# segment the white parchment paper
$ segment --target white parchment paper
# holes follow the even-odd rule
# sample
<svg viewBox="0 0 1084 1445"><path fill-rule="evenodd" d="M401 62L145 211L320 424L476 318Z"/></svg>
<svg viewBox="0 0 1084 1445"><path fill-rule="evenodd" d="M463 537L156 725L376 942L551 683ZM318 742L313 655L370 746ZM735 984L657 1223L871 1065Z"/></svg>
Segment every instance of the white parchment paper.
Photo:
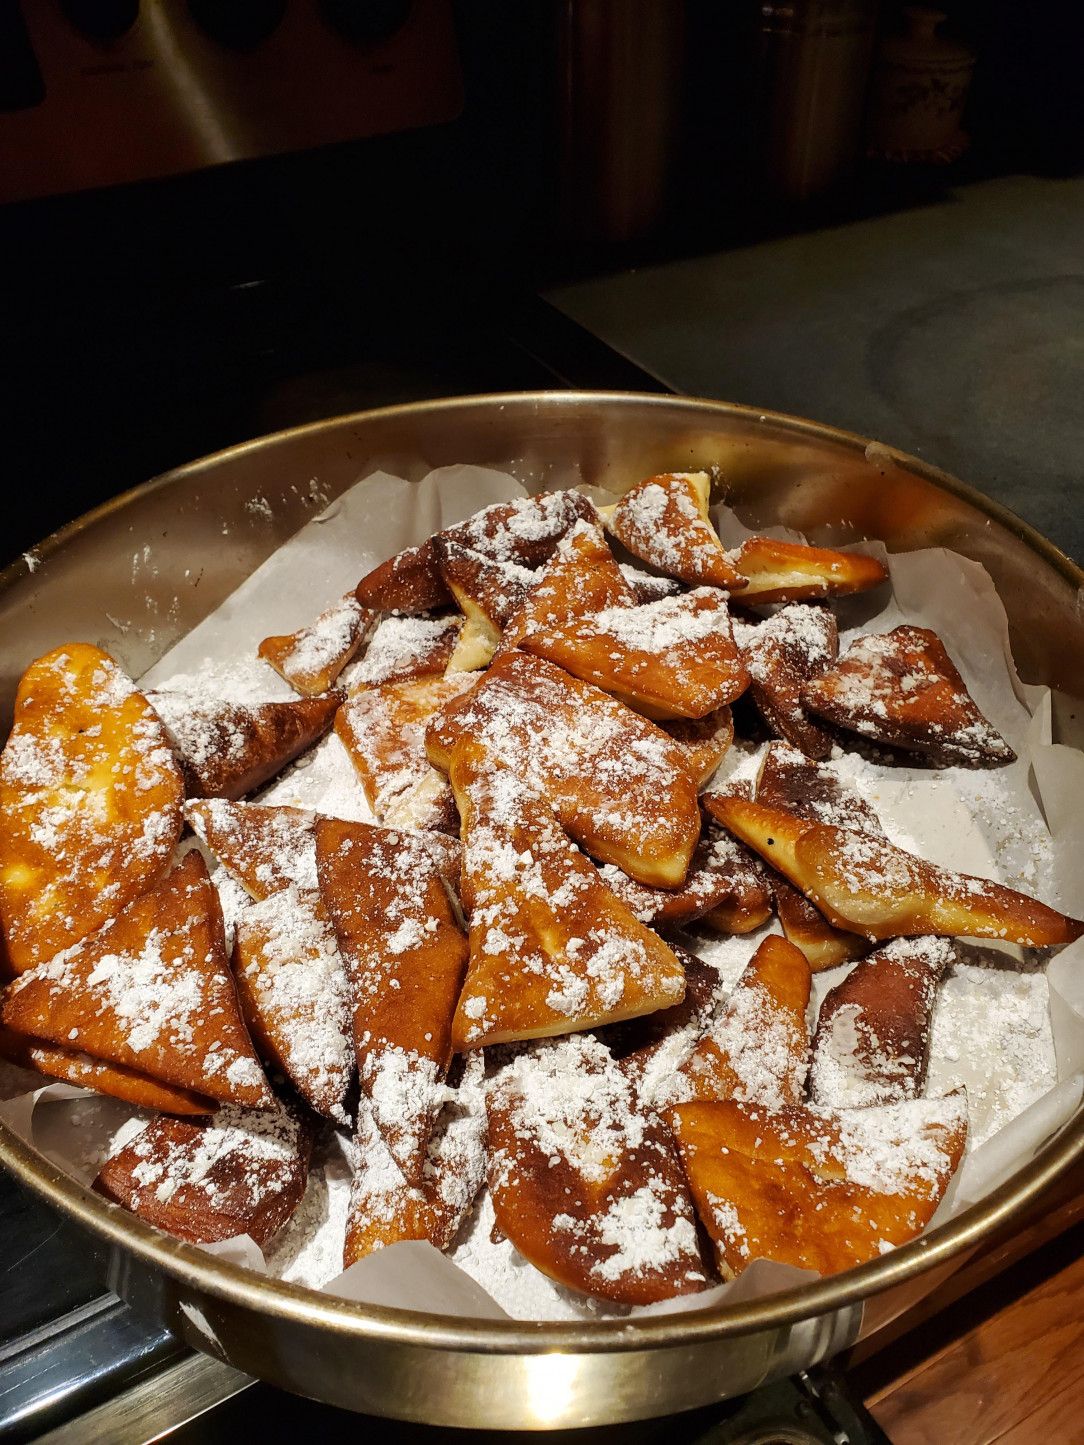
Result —
<svg viewBox="0 0 1084 1445"><path fill-rule="evenodd" d="M862 789L880 813L890 838L942 865L1004 881L1079 917L1084 911L1084 755L1050 742L1050 706L1045 690L1022 685L1012 664L1004 609L984 568L955 554L937 549L892 556L890 587L839 604L843 647L854 632L885 631L905 620L939 632L980 707L1020 754L1015 765L995 772L924 768L846 754L835 763L843 780ZM223 695L292 696L276 674L255 659L256 644L269 634L294 630L338 598L378 561L493 502L525 494L527 487L505 474L465 465L440 469L415 482L380 471L359 482L261 565L227 601L160 660L141 680L148 687L185 674L214 675ZM1072 1115L1084 1094L1084 943L1083 939L1046 964L1003 945L1005 970L1045 968L1056 1069L1054 1085L967 1155L935 1224L982 1197L1027 1161ZM37 1076L0 1066L0 1113L17 1132L88 1186L108 1150L140 1127L143 1116L128 1106L63 1084L29 1085ZM405 1243L383 1250L338 1274L325 1267L323 1289L356 1300L474 1318L506 1319L507 1311L454 1262L425 1243ZM333 734L264 794L267 801L293 802L344 817L372 817L344 752ZM759 1260L734 1283L639 1310L583 1306L590 1317L685 1312L775 1292L811 1278L807 1272ZM328 1201L324 1246L325 1258L340 1258L348 1171L339 1157L314 1174L315 1203ZM977 1099L996 1086L997 1059L979 1050L953 1067ZM243 1238L208 1248L261 1271L269 1266L253 1241ZM728 546L750 535L734 515L719 509L715 520ZM292 1248L272 1247L271 1263L304 1255L305 1240ZM754 950L760 935L731 942L741 964ZM818 1000L847 970L816 976Z"/></svg>

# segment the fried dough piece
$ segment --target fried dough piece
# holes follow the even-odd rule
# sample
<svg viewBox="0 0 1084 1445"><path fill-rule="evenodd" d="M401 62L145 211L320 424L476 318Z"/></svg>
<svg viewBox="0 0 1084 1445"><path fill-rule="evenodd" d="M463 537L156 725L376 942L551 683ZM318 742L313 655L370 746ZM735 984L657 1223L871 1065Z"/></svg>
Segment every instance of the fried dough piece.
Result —
<svg viewBox="0 0 1084 1445"><path fill-rule="evenodd" d="M451 600L441 574L437 543L446 539L496 562L510 562L533 569L541 566L577 519L597 517L593 504L579 492L563 491L536 495L494 504L379 565L360 582L355 594L363 606L418 614L447 604Z"/></svg>
<svg viewBox="0 0 1084 1445"><path fill-rule="evenodd" d="M785 743L774 743L768 748L757 784L756 802L784 808L811 822L821 822L883 836L881 824L874 809L856 793L843 787L833 773ZM780 875L775 875L772 887L777 912L787 938L802 950L815 973L864 956L871 950L869 941L857 934L835 928L814 904Z"/></svg>
<svg viewBox="0 0 1084 1445"><path fill-rule="evenodd" d="M960 1091L940 1099L917 1099L894 1105L833 1112L792 1105L776 1111L734 1100L681 1104L667 1111L700 1217L716 1245L720 1270L728 1279L741 1273L755 1257L763 1257L830 1275L867 1261L915 1237L928 1224L962 1156L967 1136L966 1099Z"/></svg>
<svg viewBox="0 0 1084 1445"><path fill-rule="evenodd" d="M505 626L496 656L517 646L526 635L551 628L572 618L581 617L612 607L636 604L635 593L623 575L606 541L600 525L595 520L581 520L567 533L538 575L538 579L523 603Z"/></svg>
<svg viewBox="0 0 1084 1445"><path fill-rule="evenodd" d="M408 548L377 566L362 578L355 591L356 600L364 608L390 612L395 611L411 614L423 613L447 605L451 598L440 573L435 550L435 538L431 537L422 544Z"/></svg>
<svg viewBox="0 0 1084 1445"><path fill-rule="evenodd" d="M701 587L680 596L638 606L623 605L524 636L520 648L565 668L568 672L613 694L650 717L698 719L732 701L746 689L750 678L733 637L726 598L717 588Z"/></svg>
<svg viewBox="0 0 1084 1445"><path fill-rule="evenodd" d="M663 473L646 479L626 492L612 509L604 509L605 526L632 554L661 571L693 586L708 585L732 591L745 588L746 582L739 569L731 563L708 517L710 479L707 472Z"/></svg>
<svg viewBox="0 0 1084 1445"><path fill-rule="evenodd" d="M183 784L165 732L146 699L107 654L87 644L71 644L40 657L25 673L16 695L13 727L0 759L0 915L10 968L17 973L47 960L102 925L164 874L182 829Z"/></svg>
<svg viewBox="0 0 1084 1445"><path fill-rule="evenodd" d="M838 656L838 629L834 615L824 607L795 603L783 608L770 619L754 627L734 629L749 672L751 696L769 729L811 758L822 759L829 756L834 742L831 731L808 714L802 702L802 686L828 669Z"/></svg>
<svg viewBox="0 0 1084 1445"><path fill-rule="evenodd" d="M488 666L500 642L502 630L523 606L536 580L534 572L514 562L492 560L446 537L437 538L437 552L443 578L466 620L448 664L449 673L476 671Z"/></svg>
<svg viewBox="0 0 1084 1445"><path fill-rule="evenodd" d="M955 957L952 944L941 937L897 939L858 964L841 983L827 993L821 1005L813 1045L810 1094L815 1104L840 1108L892 1103L920 1096L925 1083L933 1009L940 981Z"/></svg>
<svg viewBox="0 0 1084 1445"><path fill-rule="evenodd" d="M310 890L316 887L315 846L312 815L299 807L265 805L212 798L187 802L184 809L185 819L227 872L258 902L291 885Z"/></svg>
<svg viewBox="0 0 1084 1445"><path fill-rule="evenodd" d="M875 836L830 826L808 823L793 814L736 798L717 797L711 806L715 816L811 899L833 924L876 940L929 934L972 937L994 937L1036 948L1067 943L1084 934L1084 922L1074 920L1021 893L989 880L942 869Z"/></svg>
<svg viewBox="0 0 1084 1445"><path fill-rule="evenodd" d="M520 1253L547 1276L574 1290L629 1304L642 1304L703 1289L709 1282L700 1253L691 1198L663 1125L638 1104L633 1084L597 1039L580 1036L539 1043L519 1053L491 1082L487 1096L490 1152L489 1182L497 1223Z"/></svg>
<svg viewBox="0 0 1084 1445"><path fill-rule="evenodd" d="M728 558L747 581L741 600L762 604L818 599L855 593L875 587L888 577L887 569L877 559L861 553L846 553L754 535Z"/></svg>
<svg viewBox="0 0 1084 1445"><path fill-rule="evenodd" d="M304 696L314 696L326 693L361 646L376 622L378 614L374 610L363 608L353 593L349 593L323 612L311 623L292 634L269 636L259 644L257 652L296 692Z"/></svg>
<svg viewBox="0 0 1084 1445"><path fill-rule="evenodd" d="M430 1135L444 1098L443 1079L450 1059L452 1019L467 963L467 945L445 882L446 865L423 836L321 817L316 822L317 864L321 898L332 921L353 989L353 1029L361 1085L389 1150L410 1185L419 1183Z"/></svg>
<svg viewBox="0 0 1084 1445"><path fill-rule="evenodd" d="M156 691L149 698L163 723L179 760L189 798L220 797L236 800L262 786L327 732L344 694L336 691L289 701L252 704L213 699L208 700L178 692Z"/></svg>
<svg viewBox="0 0 1084 1445"><path fill-rule="evenodd" d="M444 1105L430 1139L418 1185L409 1185L389 1153L365 1103L359 1108L355 1150L356 1159L344 1245L343 1263L345 1268L378 1249L405 1240L426 1240L442 1252L450 1247L484 1182L486 1170L486 1119L479 1066L477 1080L463 1082Z"/></svg>
<svg viewBox="0 0 1084 1445"><path fill-rule="evenodd" d="M939 637L932 630L904 625L886 634L859 637L834 667L804 685L801 699L807 708L843 728L875 741L930 755L935 761L980 766L1002 765L1014 761L1016 754L978 709Z"/></svg>
<svg viewBox="0 0 1084 1445"><path fill-rule="evenodd" d="M726 830L709 818L695 852L685 883L676 890L650 888L636 882L610 863L599 869L605 883L639 920L654 927L671 926L705 917L720 932L745 933L760 927L771 914L771 894L761 865Z"/></svg>
<svg viewBox="0 0 1084 1445"><path fill-rule="evenodd" d="M463 624L462 616L450 615L437 617L385 615L379 621L362 656L342 680L350 695L372 686L443 674L455 649Z"/></svg>
<svg viewBox="0 0 1084 1445"><path fill-rule="evenodd" d="M243 1022L225 952L221 909L201 855L191 850L160 885L134 901L92 935L23 974L5 990L0 1016L5 1025L33 1039L83 1050L95 1058L138 1071L155 1080L226 1102L258 1108L269 1107L273 1100Z"/></svg>
<svg viewBox="0 0 1084 1445"><path fill-rule="evenodd" d="M447 772L456 742L464 735L480 741L498 765L516 771L525 783L548 798L562 826L591 856L616 864L635 880L653 886L676 886L684 881L700 831L697 790L681 747L662 731L614 699L543 660L515 652L496 662L469 695L442 708L431 720L426 731L426 749L432 763Z"/></svg>
<svg viewBox="0 0 1084 1445"><path fill-rule="evenodd" d="M771 934L763 940L743 972L719 1016L680 1069L666 1095L667 1102L732 1098L776 1108L803 1102L810 1061L810 1030L807 1018L812 974L802 953L784 939Z"/></svg>
<svg viewBox="0 0 1084 1445"><path fill-rule="evenodd" d="M312 1129L298 1114L280 1105L272 1110L256 1112L225 1105L210 1120L202 1123L159 1117L104 1163L93 1185L95 1191L177 1238L207 1244L246 1234L262 1248L292 1216L304 1195L312 1146Z"/></svg>
<svg viewBox="0 0 1084 1445"><path fill-rule="evenodd" d="M114 1097L152 1111L192 1116L213 1113L218 1106L216 1101L205 1096L161 1083L134 1070L96 1060L81 1052L39 1042L0 1027L0 1057L58 1080Z"/></svg>
<svg viewBox="0 0 1084 1445"><path fill-rule="evenodd" d="M355 1060L350 989L334 931L317 893L288 886L246 910L238 921L233 954L233 972L244 1017L260 1055L288 1079L302 1099L319 1115L346 1125L345 1101L352 1081Z"/></svg>
<svg viewBox="0 0 1084 1445"><path fill-rule="evenodd" d="M337 715L334 727L354 766L367 799L379 821L385 825L453 832L459 828L452 792L444 776L432 767L425 752L425 726L436 711L469 690L476 680L466 672L444 677L427 677L374 686L349 698Z"/></svg>
<svg viewBox="0 0 1084 1445"><path fill-rule="evenodd" d="M463 522L445 530L440 535L497 562L508 562L536 570L548 560L563 537L580 520L598 521L598 513L589 498L575 491L566 490L538 494L491 505L477 512Z"/></svg>
<svg viewBox="0 0 1084 1445"><path fill-rule="evenodd" d="M562 831L548 802L495 762L481 745L464 737L453 754L450 777L464 824L463 902L470 921L470 963L451 1031L456 1050L584 1030L674 1005L684 996L685 978L679 961L661 939L638 921L601 880L598 873Z"/></svg>
<svg viewBox="0 0 1084 1445"><path fill-rule="evenodd" d="M671 721L662 725L664 730L684 751L688 768L701 787L711 778L731 746L734 735L733 713L728 706L724 706L698 719L684 719Z"/></svg>

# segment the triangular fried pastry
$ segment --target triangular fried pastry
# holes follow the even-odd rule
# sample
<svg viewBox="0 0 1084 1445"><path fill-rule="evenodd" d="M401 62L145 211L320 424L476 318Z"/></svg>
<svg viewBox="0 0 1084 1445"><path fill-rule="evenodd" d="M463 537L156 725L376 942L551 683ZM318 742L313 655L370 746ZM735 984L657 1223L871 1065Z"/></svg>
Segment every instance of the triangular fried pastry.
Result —
<svg viewBox="0 0 1084 1445"><path fill-rule="evenodd" d="M522 607L537 579L534 573L516 562L492 560L448 538L437 538L437 550L443 578L465 618L464 625L448 664L449 672L475 671L487 666L499 645L502 630Z"/></svg>
<svg viewBox="0 0 1084 1445"><path fill-rule="evenodd" d="M464 824L463 902L470 921L470 964L452 1027L453 1046L458 1050L582 1030L672 1006L684 997L684 973L674 953L621 903L561 829L547 800L500 767L478 743L464 738L453 753L450 777Z"/></svg>
<svg viewBox="0 0 1084 1445"><path fill-rule="evenodd" d="M316 822L317 862L321 898L332 920L353 989L353 1029L361 1084L386 1145L409 1183L418 1183L430 1134L444 1099L443 1078L451 1055L450 1028L467 961L467 945L445 882L446 864L423 836L321 817Z"/></svg>
<svg viewBox="0 0 1084 1445"><path fill-rule="evenodd" d="M435 538L431 537L422 544L408 548L372 569L358 584L355 593L356 599L363 608L389 612L395 611L409 614L423 613L450 604L451 598L440 572L435 549Z"/></svg>
<svg viewBox="0 0 1084 1445"><path fill-rule="evenodd" d="M344 694L334 691L319 696L279 702L245 703L200 698L181 692L157 691L150 695L151 703L164 724L179 761L189 798L216 797L239 799L271 779L327 732Z"/></svg>
<svg viewBox="0 0 1084 1445"><path fill-rule="evenodd" d="M418 614L446 605L451 599L440 572L437 541L449 540L495 562L511 562L534 570L545 562L566 532L581 518L598 518L590 499L572 490L530 496L490 505L464 521L443 530L419 546L412 547L376 567L358 585L355 596L364 607Z"/></svg>
<svg viewBox="0 0 1084 1445"><path fill-rule="evenodd" d="M243 1022L225 952L222 918L217 896L199 852L189 851L160 885L134 901L94 934L20 976L6 989L0 1014L5 1025L26 1036L85 1051L95 1058L136 1070L156 1080L227 1102L259 1108L268 1107L272 1097Z"/></svg>
<svg viewBox="0 0 1084 1445"><path fill-rule="evenodd" d="M216 1101L196 1093L161 1083L136 1071L97 1060L82 1052L35 1041L0 1026L0 1057L53 1078L134 1104L138 1107L158 1112L195 1116L213 1113L218 1106Z"/></svg>
<svg viewBox="0 0 1084 1445"><path fill-rule="evenodd" d="M656 718L701 718L733 700L745 690L750 679L733 637L726 598L717 588L705 587L641 606L619 606L524 636L520 647L611 693L647 715Z"/></svg>
<svg viewBox="0 0 1084 1445"><path fill-rule="evenodd" d="M272 1110L256 1112L226 1105L205 1123L164 1117L156 1119L104 1163L93 1185L95 1191L173 1236L196 1243L211 1243L246 1234L261 1248L283 1227L297 1208L305 1192L312 1145L312 1128L298 1113L279 1104Z"/></svg>
<svg viewBox="0 0 1084 1445"><path fill-rule="evenodd" d="M373 628L378 614L361 606L352 592L348 594L323 612L311 623L292 634L270 636L259 644L257 652L296 692L304 696L315 696L327 692Z"/></svg>
<svg viewBox="0 0 1084 1445"><path fill-rule="evenodd" d="M487 1098L491 1158L489 1180L497 1224L519 1252L546 1275L569 1288L627 1304L643 1304L703 1289L709 1282L701 1257L690 1195L662 1124L638 1103L634 1085L597 1039L580 1036L539 1043L519 1053L490 1083Z"/></svg>
<svg viewBox="0 0 1084 1445"><path fill-rule="evenodd" d="M855 593L875 587L887 578L889 572L880 561L863 553L847 553L755 535L728 557L731 563L747 581L741 600L763 604L818 599Z"/></svg>
<svg viewBox="0 0 1084 1445"><path fill-rule="evenodd" d="M1072 919L1023 894L992 881L943 869L870 834L806 822L795 815L735 797L713 799L713 812L725 826L794 884L837 926L876 940L928 934L998 938L1028 946L1043 947L1064 944L1084 934L1084 922Z"/></svg>
<svg viewBox="0 0 1084 1445"><path fill-rule="evenodd" d="M807 1016L811 987L811 971L802 953L784 939L771 934L761 942L714 1023L683 1064L666 1095L668 1103L696 1099L736 1099L776 1108L803 1101L810 1060L810 1030Z"/></svg>
<svg viewBox="0 0 1084 1445"><path fill-rule="evenodd" d="M710 479L707 472L663 473L645 480L628 490L612 509L604 509L605 526L632 554L657 569L693 586L709 585L730 590L744 589L745 581L738 568L731 563L708 517Z"/></svg>
<svg viewBox="0 0 1084 1445"><path fill-rule="evenodd" d="M636 603L645 603L676 595L683 590L683 584L675 578L649 573L628 563L619 563L619 569L632 590Z"/></svg>
<svg viewBox="0 0 1084 1445"><path fill-rule="evenodd" d="M188 801L184 809L185 819L227 872L258 902L292 884L303 889L316 888L315 846L312 815L297 807L265 805L214 798Z"/></svg>
<svg viewBox="0 0 1084 1445"><path fill-rule="evenodd" d="M871 1260L915 1237L928 1224L962 1157L967 1135L966 1099L960 1091L944 1098L911 1100L894 1105L829 1113L794 1104L775 1111L736 1100L684 1103L667 1111L700 1217L716 1245L720 1270L728 1278L740 1274L754 1258L762 1257L829 1275Z"/></svg>
<svg viewBox="0 0 1084 1445"><path fill-rule="evenodd" d="M538 579L523 603L504 628L497 655L516 647L526 635L551 628L572 618L581 617L612 607L635 604L636 597L613 556L598 521L584 520L577 522L561 541L538 575Z"/></svg>
<svg viewBox="0 0 1084 1445"><path fill-rule="evenodd" d="M731 746L734 735L733 713L727 705L706 714L703 718L674 720L663 724L662 728L684 751L688 768L701 787L711 778Z"/></svg>
<svg viewBox="0 0 1084 1445"><path fill-rule="evenodd" d="M350 756L366 797L378 820L388 826L456 832L459 822L447 779L432 767L426 753L425 726L436 711L471 688L476 680L469 672L442 677L428 677L374 686L353 696L343 706L336 717L335 730Z"/></svg>
<svg viewBox="0 0 1084 1445"><path fill-rule="evenodd" d="M410 679L444 674L454 650L464 621L460 615L450 615L437 617L386 615L381 618L371 636L364 653L348 670L342 681L349 695L368 687Z"/></svg>
<svg viewBox="0 0 1084 1445"><path fill-rule="evenodd" d="M662 731L603 692L544 661L516 651L497 662L469 694L438 711L426 729L426 749L433 763L447 772L453 749L461 736L473 737L486 746L496 765L515 770L530 787L548 797L562 826L591 856L619 865L629 876L649 885L678 886L685 878L700 831L697 790L682 748Z"/></svg>
<svg viewBox="0 0 1084 1445"><path fill-rule="evenodd" d="M830 755L833 744L832 732L807 712L802 701L802 686L828 669L838 655L838 629L834 615L824 607L795 603L781 609L772 617L756 626L735 626L735 632L750 675L750 693L769 729L811 758L823 759Z"/></svg>
<svg viewBox="0 0 1084 1445"><path fill-rule="evenodd" d="M951 942L935 936L896 940L856 965L846 978L826 995L820 1007L814 1041L810 1081L812 1100L819 1105L844 1108L893 1103L921 1095L925 1082L933 1009L940 981L955 957Z"/></svg>
<svg viewBox="0 0 1084 1445"><path fill-rule="evenodd" d="M432 1132L418 1185L408 1184L386 1147L364 1101L360 1104L354 1150L356 1159L342 1260L345 1268L378 1249L404 1240L426 1240L439 1250L448 1250L486 1178L486 1115L481 1090L483 1069L478 1055L477 1078L451 1091Z"/></svg>
<svg viewBox="0 0 1084 1445"><path fill-rule="evenodd" d="M769 745L758 780L756 800L765 805L785 808L812 822L822 822L883 836L880 820L871 805L852 790L843 786L829 768L811 760L795 748L779 742ZM863 957L871 948L870 942L856 933L836 929L811 901L780 875L775 875L772 887L777 912L787 939L801 949L815 973Z"/></svg>
<svg viewBox="0 0 1084 1445"><path fill-rule="evenodd" d="M655 927L680 924L710 915L711 925L724 932L749 932L765 923L771 912L771 895L762 865L720 825L709 819L698 843L684 884L676 889L650 888L633 880L612 864L603 865L599 872L606 883L642 922Z"/></svg>
<svg viewBox="0 0 1084 1445"><path fill-rule="evenodd" d="M1015 753L979 711L938 635L929 629L905 625L884 634L859 637L834 667L803 686L802 702L810 710L834 724L874 741L926 754L939 762L981 766L1000 765L1014 761Z"/></svg>
<svg viewBox="0 0 1084 1445"><path fill-rule="evenodd" d="M343 1124L348 1122L344 1104L353 1078L355 1055L352 1034L351 990L334 931L317 893L288 886L246 910L237 923L233 955L233 971L244 1017L258 1052L269 1065L286 1077L313 1112Z"/></svg>
<svg viewBox="0 0 1084 1445"><path fill-rule="evenodd" d="M439 535L492 560L537 570L546 562L567 532L580 520L598 520L598 513L589 498L575 491L566 490L538 494L491 505L477 512L463 522L446 529Z"/></svg>
<svg viewBox="0 0 1084 1445"><path fill-rule="evenodd" d="M71 644L43 656L26 671L16 694L13 726L0 759L0 915L10 968L16 973L46 960L94 930L158 880L165 871L182 828L183 784L166 735L149 703L107 654L87 644Z"/></svg>

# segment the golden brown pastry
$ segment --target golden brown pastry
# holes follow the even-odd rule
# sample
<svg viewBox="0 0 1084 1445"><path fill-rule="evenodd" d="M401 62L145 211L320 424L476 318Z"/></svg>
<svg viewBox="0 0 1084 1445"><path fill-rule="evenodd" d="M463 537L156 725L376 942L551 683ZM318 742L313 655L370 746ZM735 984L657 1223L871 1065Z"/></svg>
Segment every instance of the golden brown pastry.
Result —
<svg viewBox="0 0 1084 1445"><path fill-rule="evenodd" d="M637 1102L634 1086L600 1042L585 1035L539 1042L516 1056L491 1082L487 1099L491 1160L489 1180L497 1223L519 1252L537 1268L566 1287L622 1303L642 1304L700 1290L710 1283L700 1255L691 1198L663 1125Z"/></svg>
<svg viewBox="0 0 1084 1445"><path fill-rule="evenodd" d="M859 637L834 667L803 685L802 701L808 709L842 728L878 742L927 754L937 762L982 766L1001 765L1015 760L1014 752L978 709L940 639L929 629L901 625L888 634Z"/></svg>
<svg viewBox="0 0 1084 1445"><path fill-rule="evenodd" d="M260 643L257 652L296 692L304 696L316 696L328 691L369 634L377 620L377 613L360 605L352 592L321 613L312 623L291 634L270 636Z"/></svg>
<svg viewBox="0 0 1084 1445"><path fill-rule="evenodd" d="M1036 947L1064 944L1084 934L1084 924L1016 891L988 880L942 869L875 836L821 824L809 824L796 815L737 798L719 798L712 803L715 816L811 899L832 923L875 940L929 934L972 937L991 937Z"/></svg>
<svg viewBox="0 0 1084 1445"><path fill-rule="evenodd" d="M312 1127L296 1112L279 1105L273 1110L255 1112L224 1105L212 1119L200 1122L164 1117L153 1120L133 1139L105 1161L93 1185L95 1191L170 1234L197 1243L211 1243L246 1234L259 1246L267 1244L293 1214L304 1195L312 1144Z"/></svg>
<svg viewBox="0 0 1084 1445"><path fill-rule="evenodd" d="M453 753L450 777L464 823L463 904L469 919L470 963L452 1028L453 1047L462 1049L579 1031L672 1006L684 997L684 973L674 953L627 909L602 881L597 871L563 833L549 804L491 758L480 744L464 738Z"/></svg>
<svg viewBox="0 0 1084 1445"><path fill-rule="evenodd" d="M256 1108L269 1107L273 1100L243 1022L226 955L220 906L201 856L194 851L188 853L159 886L133 901L103 927L50 960L23 973L5 990L0 1015L5 1025L26 1037L84 1051L94 1058L134 1070L159 1082L227 1102Z"/></svg>
<svg viewBox="0 0 1084 1445"><path fill-rule="evenodd" d="M606 528L636 557L694 587L708 585L732 591L746 587L745 579L728 557L710 521L708 511L710 480L706 472L666 473L645 479L625 493L614 507L603 510Z"/></svg>
<svg viewBox="0 0 1084 1445"><path fill-rule="evenodd" d="M219 699L205 699L178 692L156 691L148 696L168 734L183 773L187 795L191 798L220 797L239 799L270 780L323 736L330 726L344 694L334 691L315 697L303 697L286 702L237 703Z"/></svg>
<svg viewBox="0 0 1084 1445"><path fill-rule="evenodd" d="M497 661L470 693L446 706L434 716L426 730L426 750L433 764L447 772L456 743L464 735L480 742L500 766L516 771L526 784L549 799L563 828L593 857L616 864L637 881L654 886L678 886L685 878L701 830L696 781L689 773L685 751L662 731L613 698L539 658L516 652Z"/></svg>
<svg viewBox="0 0 1084 1445"><path fill-rule="evenodd" d="M754 1258L762 1257L829 1275L865 1262L915 1237L929 1222L961 1159L967 1136L967 1103L961 1091L941 1099L915 1099L897 1105L827 1112L796 1104L775 1110L736 1100L684 1103L667 1111L701 1220L716 1245L719 1269L728 1279L741 1273Z"/></svg>
<svg viewBox="0 0 1084 1445"><path fill-rule="evenodd" d="M45 655L30 666L17 689L13 727L0 757L0 912L9 968L16 973L46 960L96 929L164 875L182 828L183 783L166 734L147 700L107 654L87 644L71 644Z"/></svg>
<svg viewBox="0 0 1084 1445"><path fill-rule="evenodd" d="M855 593L877 586L888 577L887 569L875 558L856 552L841 552L755 535L729 556L732 564L746 580L741 600L761 604L818 599Z"/></svg>

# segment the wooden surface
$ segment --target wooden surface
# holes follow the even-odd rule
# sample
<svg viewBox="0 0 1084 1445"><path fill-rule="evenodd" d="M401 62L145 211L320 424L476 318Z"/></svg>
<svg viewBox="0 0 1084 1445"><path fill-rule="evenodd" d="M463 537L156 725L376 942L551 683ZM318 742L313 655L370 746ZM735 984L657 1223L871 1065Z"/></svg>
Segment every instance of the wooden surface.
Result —
<svg viewBox="0 0 1084 1445"><path fill-rule="evenodd" d="M847 1373L852 1385L895 1445L1077 1445L1084 1440L1084 1223L1079 1223Z"/></svg>

